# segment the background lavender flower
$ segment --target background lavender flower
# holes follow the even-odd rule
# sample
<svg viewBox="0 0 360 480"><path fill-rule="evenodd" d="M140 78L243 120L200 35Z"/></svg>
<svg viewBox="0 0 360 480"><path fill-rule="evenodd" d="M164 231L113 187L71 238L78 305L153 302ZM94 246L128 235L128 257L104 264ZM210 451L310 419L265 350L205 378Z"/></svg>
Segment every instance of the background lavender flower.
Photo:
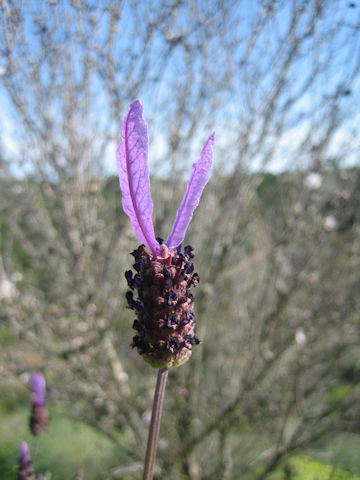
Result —
<svg viewBox="0 0 360 480"><path fill-rule="evenodd" d="M29 451L28 446L26 442L22 442L20 452L19 465L18 476L18 480L36 480Z"/></svg>
<svg viewBox="0 0 360 480"><path fill-rule="evenodd" d="M44 377L41 373L34 373L31 378L32 394L32 411L30 421L30 427L31 433L35 436L41 435L46 431L48 422L48 416L46 407L45 402L45 389L46 385Z"/></svg>

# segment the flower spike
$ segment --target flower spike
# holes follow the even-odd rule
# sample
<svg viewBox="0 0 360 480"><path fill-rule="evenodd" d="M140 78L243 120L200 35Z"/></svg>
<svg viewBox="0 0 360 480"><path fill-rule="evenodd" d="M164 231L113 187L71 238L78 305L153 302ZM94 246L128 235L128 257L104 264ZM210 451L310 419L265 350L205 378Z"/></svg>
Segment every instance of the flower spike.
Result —
<svg viewBox="0 0 360 480"><path fill-rule="evenodd" d="M46 405L45 400L45 391L46 385L44 377L41 373L34 373L31 378L32 390L33 393L32 398L32 411L30 419L30 427L31 433L35 436L41 435L46 431L48 422L48 417Z"/></svg>
<svg viewBox="0 0 360 480"><path fill-rule="evenodd" d="M191 220L195 209L198 206L202 192L209 178L211 169L213 156L212 151L212 146L215 141L215 133L213 133L207 141L201 153L199 160L193 165L192 174L187 186L182 202L177 212L172 230L165 244L170 248L174 248L180 245L184 238L186 231Z"/></svg>
<svg viewBox="0 0 360 480"><path fill-rule="evenodd" d="M131 104L127 115L123 123L121 133L122 141L117 150L117 161L119 172L120 185L122 192L122 203L125 212L129 217L136 235L142 244L148 245L155 256L159 250L159 245L155 238L152 217L153 204L151 199L148 167L147 163L148 149L148 145L147 126L142 117L143 108L138 100Z"/></svg>
<svg viewBox="0 0 360 480"><path fill-rule="evenodd" d="M191 261L194 257L192 246L187 246L181 251L181 244L194 211L198 204L203 190L209 178L212 164L212 146L215 140L214 132L208 139L197 163L193 165L192 173L183 199L176 216L172 231L164 245L162 239L156 239L151 218L153 205L151 200L147 159L147 127L142 117L142 106L138 100L131 105L122 127L122 142L117 151L117 159L119 170L120 185L123 197L123 208L130 218L135 232L142 244L131 253L136 261L133 265L134 271L128 270L124 274L130 289L126 295L128 308L134 311L135 319L132 326L136 331L132 344L149 364L155 368L162 369L183 364L190 358L193 346L200 343L194 332L196 320L194 312L194 297L191 290L199 283L199 275L194 272L194 266ZM151 253L147 251L146 246L150 247Z"/></svg>

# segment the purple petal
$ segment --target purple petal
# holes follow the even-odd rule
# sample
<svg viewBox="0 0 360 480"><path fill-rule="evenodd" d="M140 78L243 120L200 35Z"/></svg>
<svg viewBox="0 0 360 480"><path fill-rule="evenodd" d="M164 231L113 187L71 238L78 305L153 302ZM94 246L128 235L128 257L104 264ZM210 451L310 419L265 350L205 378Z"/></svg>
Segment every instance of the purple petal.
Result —
<svg viewBox="0 0 360 480"><path fill-rule="evenodd" d="M41 406L45 404L45 381L44 376L40 373L34 373L31 378L32 389L33 393L33 404L37 406Z"/></svg>
<svg viewBox="0 0 360 480"><path fill-rule="evenodd" d="M181 204L176 215L172 230L165 244L170 248L176 247L181 243L184 238L186 231L191 220L195 209L199 203L202 192L209 178L213 159L212 146L215 141L215 133L213 133L207 141L202 151L199 159L197 163L193 165L192 174L187 186L187 188Z"/></svg>
<svg viewBox="0 0 360 480"><path fill-rule="evenodd" d="M27 443L26 442L22 442L21 444L20 457L20 467L24 468L30 463L31 463L30 455Z"/></svg>
<svg viewBox="0 0 360 480"><path fill-rule="evenodd" d="M149 246L153 254L157 254L159 249L159 245L155 238L152 220L152 212L153 206L150 193L150 186L147 159L148 145L147 126L142 117L143 108L139 101L135 101L130 107L127 115L123 123L121 131L122 141L117 150L117 161L119 172L120 187L122 192L122 202L124 211L129 217L136 235L141 243Z"/></svg>

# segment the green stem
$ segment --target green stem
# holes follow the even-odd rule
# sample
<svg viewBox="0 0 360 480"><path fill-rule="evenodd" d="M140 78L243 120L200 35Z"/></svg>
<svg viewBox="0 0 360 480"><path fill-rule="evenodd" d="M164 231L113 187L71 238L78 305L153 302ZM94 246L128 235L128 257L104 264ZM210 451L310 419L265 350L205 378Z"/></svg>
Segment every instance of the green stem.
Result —
<svg viewBox="0 0 360 480"><path fill-rule="evenodd" d="M157 446L159 434L163 401L168 372L167 368L163 368L158 371L157 383L155 390L154 398L151 421L148 440L147 449L144 466L143 480L152 480L155 462Z"/></svg>
<svg viewBox="0 0 360 480"><path fill-rule="evenodd" d="M39 437L35 437L33 441L32 446L31 458L33 463L35 462L35 459L37 454L38 438Z"/></svg>

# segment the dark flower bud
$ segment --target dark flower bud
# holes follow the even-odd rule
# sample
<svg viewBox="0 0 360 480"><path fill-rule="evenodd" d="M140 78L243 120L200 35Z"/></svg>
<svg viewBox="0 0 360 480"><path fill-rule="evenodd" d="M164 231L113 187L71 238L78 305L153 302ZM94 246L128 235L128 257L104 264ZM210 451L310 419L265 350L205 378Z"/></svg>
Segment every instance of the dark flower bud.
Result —
<svg viewBox="0 0 360 480"><path fill-rule="evenodd" d="M129 287L132 288L133 288L133 284L134 282L132 277L133 273L131 270L127 270L126 272L125 270L125 277L127 281Z"/></svg>
<svg viewBox="0 0 360 480"><path fill-rule="evenodd" d="M200 279L198 274L196 273L194 273L191 278L191 281L195 287L198 283L199 283Z"/></svg>
<svg viewBox="0 0 360 480"><path fill-rule="evenodd" d="M189 258L190 259L194 258L194 255L192 253L194 249L189 245L184 248L184 252L185 256Z"/></svg>
<svg viewBox="0 0 360 480"><path fill-rule="evenodd" d="M127 304L128 302L128 308L133 309L135 308L135 302L133 298L133 292L129 291L126 294Z"/></svg>
<svg viewBox="0 0 360 480"><path fill-rule="evenodd" d="M174 291L170 291L168 295L168 305L171 306L175 306L177 304L178 296L176 292Z"/></svg>

